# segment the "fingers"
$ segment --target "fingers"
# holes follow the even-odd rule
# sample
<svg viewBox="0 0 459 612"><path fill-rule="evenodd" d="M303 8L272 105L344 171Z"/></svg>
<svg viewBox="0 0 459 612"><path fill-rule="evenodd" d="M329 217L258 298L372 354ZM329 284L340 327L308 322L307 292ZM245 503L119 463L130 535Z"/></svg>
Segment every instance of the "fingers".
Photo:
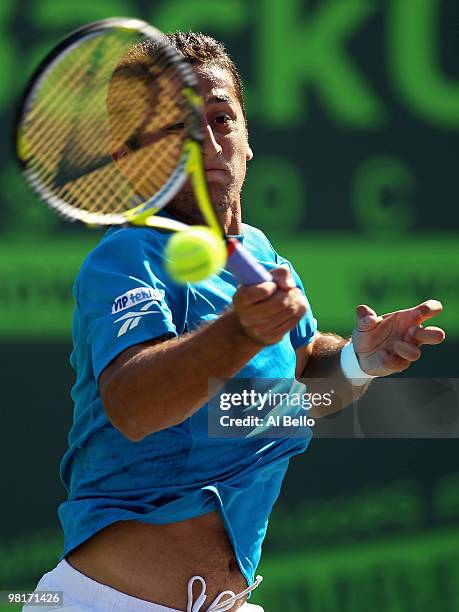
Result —
<svg viewBox="0 0 459 612"><path fill-rule="evenodd" d="M445 332L440 328L432 326L426 327L425 328L420 325L418 326L413 326L409 328L403 340L398 340L394 342L394 352L402 358L411 362L415 361L421 357L421 350L419 347L423 345L437 345L444 341L445 337Z"/></svg>
<svg viewBox="0 0 459 612"><path fill-rule="evenodd" d="M289 320L283 322L278 325L271 330L270 330L269 334L266 334L266 337L270 337L274 339L274 343L280 341L287 333L291 331L294 326L296 325L297 321L295 321L292 326L292 322L289 318Z"/></svg>
<svg viewBox="0 0 459 612"><path fill-rule="evenodd" d="M295 314L297 307L301 304L306 304L302 292L296 288L287 293L283 291L278 291L273 295L263 301L252 304L244 305L243 312L244 323L250 324L254 321L262 321L273 318L280 314L284 314L284 319L291 315Z"/></svg>
<svg viewBox="0 0 459 612"><path fill-rule="evenodd" d="M255 285L243 286L239 288L234 297L233 301L241 306L246 307L268 299L271 296L277 291L277 285L273 282L265 282Z"/></svg>
<svg viewBox="0 0 459 612"><path fill-rule="evenodd" d="M369 365L364 369L370 373L379 376L386 376L390 374L406 370L410 365L421 357L421 345L426 344L432 345L441 343L445 339L445 334L443 330L437 327L428 327L424 328L420 325L410 327L402 340L395 340L390 349L380 349L371 359Z"/></svg>
<svg viewBox="0 0 459 612"><path fill-rule="evenodd" d="M272 274L274 281L279 289L283 291L287 291L296 287L296 283L292 277L289 268L285 266L282 266L278 268L271 271L271 275Z"/></svg>
<svg viewBox="0 0 459 612"><path fill-rule="evenodd" d="M297 324L298 319L291 317L283 320L276 319L249 326L243 326L245 330L252 339L255 339L262 344L268 345L277 343Z"/></svg>
<svg viewBox="0 0 459 612"><path fill-rule="evenodd" d="M233 298L233 304L240 323L246 335L261 344L273 344L280 341L284 335L296 325L307 312L307 302L302 293L296 286L288 268L280 268L273 271L273 277L276 283L263 283L249 287L240 287Z"/></svg>
<svg viewBox="0 0 459 612"><path fill-rule="evenodd" d="M404 370L413 362L421 357L421 345L437 345L445 340L445 332L441 328L432 326L423 327L421 323L441 313L443 309L441 301L430 299L414 307L389 313L379 316L367 305L359 305L356 312L357 324L353 336L356 348L360 358L364 358L367 365L365 369L368 373L380 376Z"/></svg>
<svg viewBox="0 0 459 612"><path fill-rule="evenodd" d="M402 340L398 340L394 342L393 350L396 354L403 359L410 362L413 362L420 358L421 354L421 350L417 345L406 342Z"/></svg>
<svg viewBox="0 0 459 612"><path fill-rule="evenodd" d="M366 305L359 305L356 309L356 330L364 332L369 331L373 329L378 323L382 319L376 313L373 309Z"/></svg>
<svg viewBox="0 0 459 612"><path fill-rule="evenodd" d="M246 306L264 301L275 293L277 290L286 291L296 288L295 282L291 275L289 268L284 265L271 271L273 282L265 282L254 285L239 287L235 297L236 301L242 306Z"/></svg>
<svg viewBox="0 0 459 612"><path fill-rule="evenodd" d="M420 346L425 344L428 345L435 345L439 344L445 340L445 334L444 330L438 327L431 326L425 327L419 325L410 327L405 335L404 340L408 342L413 342Z"/></svg>
<svg viewBox="0 0 459 612"><path fill-rule="evenodd" d="M383 320L398 314L404 313L408 314L413 318L415 323L419 324L428 319L438 315L442 312L443 306L440 301L433 299L429 299L415 307L387 313L381 316Z"/></svg>
<svg viewBox="0 0 459 612"><path fill-rule="evenodd" d="M390 352L386 350L378 350L378 356L380 360L383 370L382 376L398 372L401 372L409 368L412 362L412 361L403 357L397 353Z"/></svg>
<svg viewBox="0 0 459 612"><path fill-rule="evenodd" d="M279 291L273 296L264 302L251 305L245 308L236 308L241 325L247 330L252 337L256 336L257 338L262 339L264 343L271 343L279 341L287 331L293 328L306 313L307 309L307 304L300 290L294 290L287 293Z"/></svg>
<svg viewBox="0 0 459 612"><path fill-rule="evenodd" d="M441 313L443 309L443 305L440 301L433 299L429 299L424 302L416 307L415 308L415 314L417 323L421 323Z"/></svg>

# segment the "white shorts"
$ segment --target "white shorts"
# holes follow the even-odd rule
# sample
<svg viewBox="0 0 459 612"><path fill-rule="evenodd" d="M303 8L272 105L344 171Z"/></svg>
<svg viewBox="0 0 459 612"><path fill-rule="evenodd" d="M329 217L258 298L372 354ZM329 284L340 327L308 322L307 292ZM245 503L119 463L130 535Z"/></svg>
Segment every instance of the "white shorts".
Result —
<svg viewBox="0 0 459 612"><path fill-rule="evenodd" d="M39 582L35 590L44 591L63 591L63 606L24 606L22 611L33 612L43 611L56 612L60 611L71 612L184 612L157 604L148 602L128 595L95 581L73 568L66 560L62 560L54 569L43 576ZM245 612L264 612L262 607L247 603L238 610Z"/></svg>

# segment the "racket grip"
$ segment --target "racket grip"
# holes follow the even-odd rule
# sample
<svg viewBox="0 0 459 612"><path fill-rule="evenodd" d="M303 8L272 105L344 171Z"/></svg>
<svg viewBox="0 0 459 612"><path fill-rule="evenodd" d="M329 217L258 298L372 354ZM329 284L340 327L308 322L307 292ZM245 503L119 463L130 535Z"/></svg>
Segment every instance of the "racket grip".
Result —
<svg viewBox="0 0 459 612"><path fill-rule="evenodd" d="M226 269L233 274L242 285L252 285L273 280L271 274L260 264L254 258L242 245L239 241L233 238L229 238L227 242L228 252L228 259L226 265Z"/></svg>

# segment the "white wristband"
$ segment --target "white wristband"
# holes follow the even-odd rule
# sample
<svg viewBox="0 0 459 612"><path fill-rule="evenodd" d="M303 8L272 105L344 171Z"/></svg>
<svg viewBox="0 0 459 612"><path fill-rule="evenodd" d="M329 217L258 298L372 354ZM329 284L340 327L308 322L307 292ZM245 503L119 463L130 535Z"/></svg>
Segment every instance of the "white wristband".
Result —
<svg viewBox="0 0 459 612"><path fill-rule="evenodd" d="M340 362L341 370L345 376L353 386L362 386L368 383L371 379L376 378L376 376L370 375L362 370L358 361L353 345L352 341L350 341L341 349Z"/></svg>

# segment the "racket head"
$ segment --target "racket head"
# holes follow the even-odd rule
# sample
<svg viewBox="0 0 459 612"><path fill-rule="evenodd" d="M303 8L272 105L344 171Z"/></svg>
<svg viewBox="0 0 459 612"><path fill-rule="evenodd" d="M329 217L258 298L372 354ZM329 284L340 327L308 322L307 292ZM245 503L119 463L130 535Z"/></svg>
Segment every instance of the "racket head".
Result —
<svg viewBox="0 0 459 612"><path fill-rule="evenodd" d="M182 187L187 177L187 164L190 153L189 143L202 141L203 114L195 75L191 67L159 31L144 21L126 18L112 18L89 24L73 32L53 49L34 72L19 104L15 124L15 153L27 182L43 201L66 218L96 225L116 225L151 215L161 209Z"/></svg>

